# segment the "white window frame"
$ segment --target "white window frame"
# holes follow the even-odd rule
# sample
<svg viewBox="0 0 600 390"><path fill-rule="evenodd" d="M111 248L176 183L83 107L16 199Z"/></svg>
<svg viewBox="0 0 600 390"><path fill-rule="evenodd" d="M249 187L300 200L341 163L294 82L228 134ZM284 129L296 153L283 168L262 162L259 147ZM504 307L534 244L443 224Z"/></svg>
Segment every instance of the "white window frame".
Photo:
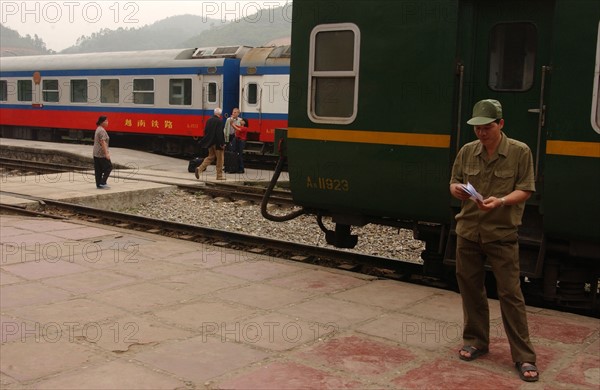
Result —
<svg viewBox="0 0 600 390"><path fill-rule="evenodd" d="M595 76L594 78L593 91L591 113L591 124L593 129L600 135L600 21L598 24L598 32L596 52Z"/></svg>
<svg viewBox="0 0 600 390"><path fill-rule="evenodd" d="M352 23L341 23L337 24L326 24L315 26L311 32L310 41L309 61L308 84L308 99L307 110L308 116L312 122L317 123L342 124L350 124L356 119L358 108L359 76L360 50L360 42L361 38L358 26ZM354 94L353 111L351 117L324 117L316 115L313 79L320 77L354 77ZM315 71L315 51L316 37L318 33L330 31L352 31L354 34L354 46L353 71Z"/></svg>

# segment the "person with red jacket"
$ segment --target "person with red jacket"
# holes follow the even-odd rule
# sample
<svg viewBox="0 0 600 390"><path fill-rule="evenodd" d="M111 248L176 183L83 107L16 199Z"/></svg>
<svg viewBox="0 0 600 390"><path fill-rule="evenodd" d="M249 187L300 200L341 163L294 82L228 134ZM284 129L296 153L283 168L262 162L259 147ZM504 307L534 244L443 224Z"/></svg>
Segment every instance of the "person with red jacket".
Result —
<svg viewBox="0 0 600 390"><path fill-rule="evenodd" d="M235 131L234 151L237 155L238 162L236 171L231 173L245 173L243 158L243 154L247 140L248 127L246 127L246 121L242 118L238 125L232 122L232 126Z"/></svg>

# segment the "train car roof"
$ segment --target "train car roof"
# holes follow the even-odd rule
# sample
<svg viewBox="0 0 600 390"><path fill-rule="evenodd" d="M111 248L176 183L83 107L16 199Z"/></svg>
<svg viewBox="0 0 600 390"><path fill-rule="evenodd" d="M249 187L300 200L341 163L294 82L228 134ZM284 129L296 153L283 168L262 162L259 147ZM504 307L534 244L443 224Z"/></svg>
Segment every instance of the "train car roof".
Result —
<svg viewBox="0 0 600 390"><path fill-rule="evenodd" d="M227 58L241 58L250 48L242 46L237 47L215 48L201 48L158 50L130 51L126 52L109 52L74 54L9 57L0 57L0 72L34 70L38 71L47 70L125 69L132 68L155 68L201 66L221 66Z"/></svg>
<svg viewBox="0 0 600 390"><path fill-rule="evenodd" d="M291 45L282 45L284 46L264 47L258 47L250 49L244 56L241 61L241 66L246 67L280 66L289 66L291 54Z"/></svg>

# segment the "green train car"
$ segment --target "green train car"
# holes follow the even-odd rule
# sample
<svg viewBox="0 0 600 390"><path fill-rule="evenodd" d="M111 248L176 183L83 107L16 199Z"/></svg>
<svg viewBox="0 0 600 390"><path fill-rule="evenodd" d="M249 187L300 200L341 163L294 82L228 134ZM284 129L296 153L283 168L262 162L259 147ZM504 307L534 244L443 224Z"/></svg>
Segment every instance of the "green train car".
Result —
<svg viewBox="0 0 600 390"><path fill-rule="evenodd" d="M503 102L506 135L527 143L533 152L537 191L528 202L520 234L522 275L529 281L523 285L540 298L567 307L599 310L598 283L600 272L600 0L486 0L346 1L295 0L293 12L289 123L284 142L294 200L305 209L332 218L337 228L326 232L329 244L350 248L357 242L351 227L374 223L413 229L416 238L425 241L424 273L443 275L454 263L453 217L461 205L449 195L450 169L459 148L476 137L467 123L474 103L487 97Z"/></svg>

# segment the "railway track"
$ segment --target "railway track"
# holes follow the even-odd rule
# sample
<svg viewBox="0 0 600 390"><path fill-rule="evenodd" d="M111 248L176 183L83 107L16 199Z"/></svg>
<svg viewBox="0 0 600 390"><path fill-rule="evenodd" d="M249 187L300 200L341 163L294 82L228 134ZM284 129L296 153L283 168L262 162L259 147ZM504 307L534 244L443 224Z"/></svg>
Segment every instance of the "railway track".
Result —
<svg viewBox="0 0 600 390"><path fill-rule="evenodd" d="M32 197L26 197L31 200L38 200L41 210L34 211L12 206L0 205L0 209L3 213L62 219L76 219L138 231L217 246L234 250L240 250L270 256L326 266L378 276L401 280L409 280L414 274L417 280L422 268L417 264L406 263L392 259L309 245L200 226L162 220L130 214L57 201ZM442 285L430 279L422 279L421 282L438 287Z"/></svg>
<svg viewBox="0 0 600 390"><path fill-rule="evenodd" d="M7 170L12 170L22 172L33 172L39 174L54 173L58 173L72 171L84 171L93 169L93 166L75 165L68 165L57 163L52 163L37 161L33 161L0 157L0 167L1 167Z"/></svg>
<svg viewBox="0 0 600 390"><path fill-rule="evenodd" d="M264 186L254 185L243 185L228 183L218 183L206 182L204 186L180 184L176 187L189 192L196 193L200 191L211 196L225 198L232 200L246 200L257 203L260 203L266 190ZM42 174L92 170L94 167L77 165L68 165L57 163L53 163L6 158L0 158L0 167L7 170L23 174L29 173ZM270 203L289 206L294 205L290 191L279 190L275 190L270 198ZM142 177L135 180L162 183L166 183L164 179L147 177Z"/></svg>

